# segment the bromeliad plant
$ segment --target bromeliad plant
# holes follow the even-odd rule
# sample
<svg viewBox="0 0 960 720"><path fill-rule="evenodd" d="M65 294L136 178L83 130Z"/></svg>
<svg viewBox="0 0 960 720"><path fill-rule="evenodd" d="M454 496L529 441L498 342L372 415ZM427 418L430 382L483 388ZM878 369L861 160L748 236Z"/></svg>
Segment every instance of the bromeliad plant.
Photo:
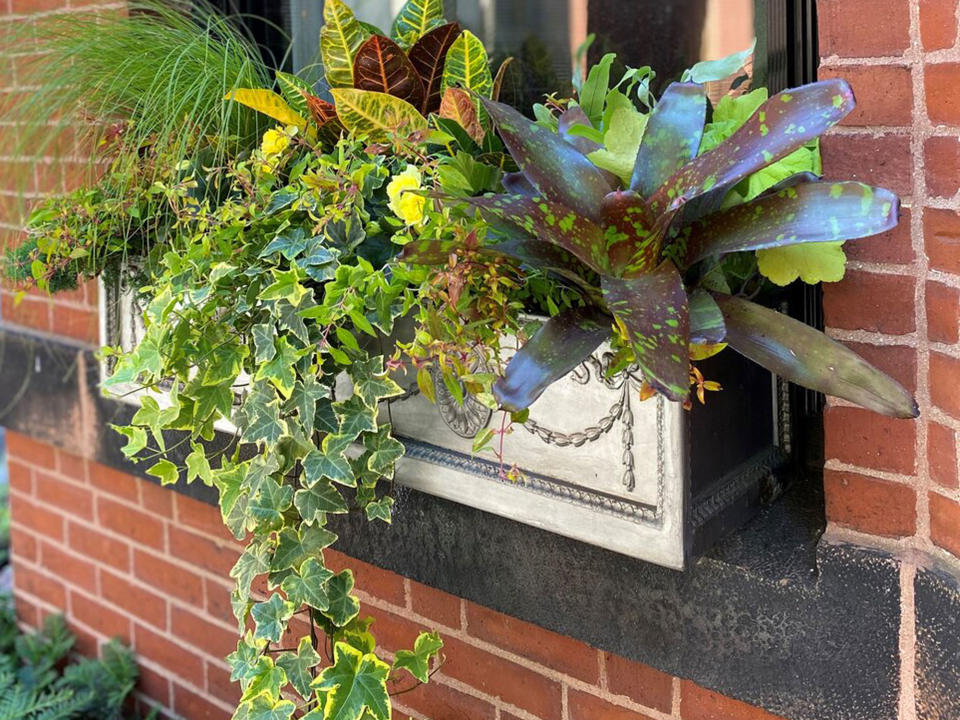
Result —
<svg viewBox="0 0 960 720"><path fill-rule="evenodd" d="M758 195L749 191L754 178L784 160L792 157L854 109L853 93L843 80L828 80L777 94L725 128L717 122L705 125L709 103L703 85L689 82L671 84L647 118L631 107L624 112L635 119L635 159L627 171L611 161L611 142L605 148L592 139L597 130L581 106L570 104L556 120L556 131L494 101L482 100L521 172L504 178L505 194L464 198L439 195L441 202L477 208L495 229L481 251L507 256L530 268L550 273L578 286L585 303L554 315L513 358L492 389L499 406L514 413L528 408L551 383L564 376L611 336L620 368L636 363L650 387L673 401L687 401L691 383L701 384L690 358L702 358L727 345L786 379L896 417L916 417L917 404L901 386L838 343L795 320L730 293L721 270L728 254L830 243L865 237L892 228L898 221L898 199L892 192L854 182L820 182L812 172L790 173ZM434 263L463 248L456 243L427 240L407 246L404 257L411 262ZM608 96L608 105L618 102L616 88ZM620 171L622 177L597 165Z"/></svg>

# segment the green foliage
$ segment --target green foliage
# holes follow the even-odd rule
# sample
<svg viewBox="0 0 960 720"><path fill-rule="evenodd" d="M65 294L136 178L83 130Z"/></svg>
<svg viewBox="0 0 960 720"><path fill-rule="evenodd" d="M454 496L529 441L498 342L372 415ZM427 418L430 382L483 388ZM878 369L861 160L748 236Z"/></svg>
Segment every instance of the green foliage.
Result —
<svg viewBox="0 0 960 720"><path fill-rule="evenodd" d="M61 616L47 616L42 630L29 634L20 634L9 596L0 600L0 720L121 720L126 716L123 709L124 702L133 689L138 673L132 654L114 640L103 647L101 659L81 659L67 664L67 656L75 641Z"/></svg>

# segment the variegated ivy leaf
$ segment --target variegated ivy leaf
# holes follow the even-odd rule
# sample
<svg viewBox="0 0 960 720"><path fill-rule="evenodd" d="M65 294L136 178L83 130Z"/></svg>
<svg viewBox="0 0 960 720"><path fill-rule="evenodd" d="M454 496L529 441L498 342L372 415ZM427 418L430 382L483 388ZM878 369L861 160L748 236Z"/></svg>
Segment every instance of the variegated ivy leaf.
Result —
<svg viewBox="0 0 960 720"><path fill-rule="evenodd" d="M339 434L341 438L353 440L359 437L361 433L377 431L376 411L359 396L355 394L345 401L333 403L333 408L340 422Z"/></svg>
<svg viewBox="0 0 960 720"><path fill-rule="evenodd" d="M348 460L340 449L320 450L311 451L304 460L305 480L309 487L325 478L344 485L352 485L355 481ZM324 443L328 443L325 437Z"/></svg>
<svg viewBox="0 0 960 720"><path fill-rule="evenodd" d="M310 558L304 562L297 573L292 574L283 580L281 587L289 600L297 606L306 605L319 610L327 610L329 603L327 592L327 583L334 573L323 566L317 558Z"/></svg>
<svg viewBox="0 0 960 720"><path fill-rule="evenodd" d="M353 59L356 52L365 40L366 33L357 20L352 10L341 0L324 0L323 9L323 24L320 35L320 47L322 62L326 79L331 88L348 88L353 86Z"/></svg>
<svg viewBox="0 0 960 720"><path fill-rule="evenodd" d="M319 665L322 659L313 647L309 637L302 637L299 642L296 652L285 652L278 655L276 661L278 665L284 669L288 679L302 698L310 698L312 694L310 686L313 680L311 669Z"/></svg>
<svg viewBox="0 0 960 720"><path fill-rule="evenodd" d="M393 670L405 669L420 682L424 683L428 681L430 661L435 657L443 646L443 642L437 632L421 633L416 639L413 650L400 650L395 654Z"/></svg>
<svg viewBox="0 0 960 720"><path fill-rule="evenodd" d="M227 656L226 661L231 669L231 681L241 681L241 686L244 690L249 683L258 673L258 662L261 656L261 651L264 644L262 641L253 640L249 633L238 641L237 650Z"/></svg>
<svg viewBox="0 0 960 720"><path fill-rule="evenodd" d="M361 398L368 408L376 409L382 400L404 394L403 390L396 382L392 380L384 369L382 356L377 355L363 361L355 362L351 374L354 384L354 393Z"/></svg>
<svg viewBox="0 0 960 720"><path fill-rule="evenodd" d="M271 478L266 478L260 485L260 491L248 502L247 511L255 522L263 528L272 528L280 525L283 520L283 513L292 505L293 497L293 488L286 484L282 485Z"/></svg>
<svg viewBox="0 0 960 720"><path fill-rule="evenodd" d="M340 514L348 512L348 507L343 497L330 481L324 479L314 482L311 486L299 490L295 493L294 502L304 522L311 524L315 523L322 524L326 514Z"/></svg>
<svg viewBox="0 0 960 720"><path fill-rule="evenodd" d="M324 708L324 717L358 720L367 712L376 720L389 720L391 712L386 683L391 667L370 653L365 654L344 643L336 643L334 651L334 664L324 670L313 684L314 689L327 693Z"/></svg>
<svg viewBox="0 0 960 720"><path fill-rule="evenodd" d="M388 524L391 522L394 499L389 496L383 496L378 500L367 503L364 508L366 516L369 521L380 520Z"/></svg>
<svg viewBox="0 0 960 720"><path fill-rule="evenodd" d="M246 720L290 720L296 710L296 706L291 700L275 700L270 696L266 694L262 694L253 698L247 708Z"/></svg>
<svg viewBox="0 0 960 720"><path fill-rule="evenodd" d="M240 701L241 708L256 698L269 698L271 703L275 702L280 696L282 689L287 683L286 675L282 668L277 667L271 657L262 655L256 663L255 671L245 689ZM265 645L267 641L259 640L258 642Z"/></svg>
<svg viewBox="0 0 960 720"><path fill-rule="evenodd" d="M290 568L299 567L310 558L319 556L322 550L334 543L337 538L336 534L322 527L316 526L306 526L301 531L288 527L282 529L278 535L278 542L270 563L270 571L275 572L281 572Z"/></svg>
<svg viewBox="0 0 960 720"><path fill-rule="evenodd" d="M263 442L274 444L287 433L287 423L280 416L280 400L270 386L259 382L248 395L242 406L243 420L240 424L242 428L244 441L252 443Z"/></svg>
<svg viewBox="0 0 960 720"><path fill-rule="evenodd" d="M249 489L244 481L247 469L246 464L232 465L225 463L213 473L213 482L219 492L219 502L224 523L238 540L243 538L246 532L246 524L247 518L246 511Z"/></svg>
<svg viewBox="0 0 960 720"><path fill-rule="evenodd" d="M270 571L270 550L265 542L254 541L246 548L230 571L230 576L236 580L238 592L241 600L249 599L251 586L255 578Z"/></svg>
<svg viewBox="0 0 960 720"><path fill-rule="evenodd" d="M366 433L363 438L364 446L370 454L366 465L370 471L377 474L392 477L394 465L404 454L404 445L392 436L392 426L388 423L380 426L376 433Z"/></svg>
<svg viewBox="0 0 960 720"><path fill-rule="evenodd" d="M329 619L336 627L344 627L359 614L360 604L358 600L351 595L354 585L353 573L349 570L344 570L328 580L327 589L329 601L327 610L323 611L323 615Z"/></svg>
<svg viewBox="0 0 960 720"><path fill-rule="evenodd" d="M278 593L273 593L266 602L257 603L253 606L251 614L256 624L254 637L277 643L285 630L288 622L296 609L293 603L286 600Z"/></svg>

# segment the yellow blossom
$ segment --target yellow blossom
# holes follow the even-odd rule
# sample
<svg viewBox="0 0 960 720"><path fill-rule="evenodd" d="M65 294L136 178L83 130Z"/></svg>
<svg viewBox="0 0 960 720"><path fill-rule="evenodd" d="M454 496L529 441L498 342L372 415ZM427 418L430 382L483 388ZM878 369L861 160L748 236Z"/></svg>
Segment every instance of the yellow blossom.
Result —
<svg viewBox="0 0 960 720"><path fill-rule="evenodd" d="M405 170L394 177L387 186L387 192L389 200L388 206L393 213L409 225L419 224L424 219L424 210L426 203L426 197L408 191L421 189L421 176L419 170L413 166L408 166Z"/></svg>
<svg viewBox="0 0 960 720"><path fill-rule="evenodd" d="M290 138L283 130L272 129L265 132L262 139L261 147L261 151L266 157L278 155L288 148L290 142Z"/></svg>

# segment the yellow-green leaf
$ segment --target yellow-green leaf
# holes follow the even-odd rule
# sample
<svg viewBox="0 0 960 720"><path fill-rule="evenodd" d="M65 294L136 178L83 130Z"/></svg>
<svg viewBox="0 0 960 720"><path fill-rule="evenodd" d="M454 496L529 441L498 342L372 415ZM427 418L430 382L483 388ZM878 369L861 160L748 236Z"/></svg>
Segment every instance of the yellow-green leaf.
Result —
<svg viewBox="0 0 960 720"><path fill-rule="evenodd" d="M761 273L777 285L785 286L799 278L810 285L820 282L837 282L844 277L846 257L842 248L843 242L824 242L794 245L758 250L757 254L758 266Z"/></svg>
<svg viewBox="0 0 960 720"><path fill-rule="evenodd" d="M311 95L315 94L312 86L295 75L290 74L278 71L275 75L283 97L293 110L304 117L309 117L310 113L305 93Z"/></svg>
<svg viewBox="0 0 960 720"><path fill-rule="evenodd" d="M613 173L623 181L626 187L630 184L640 145L649 116L638 112L631 101L619 91L615 90L608 94L606 111L603 118L604 147L589 154L589 159L597 166Z"/></svg>
<svg viewBox="0 0 960 720"><path fill-rule="evenodd" d="M353 59L356 52L365 40L366 34L353 12L342 0L324 0L323 16L324 22L320 35L321 56L327 81L331 88L351 87L353 83Z"/></svg>
<svg viewBox="0 0 960 720"><path fill-rule="evenodd" d="M441 86L443 92L452 87L458 87L472 91L481 96L489 98L492 94L493 80L486 51L481 40L466 29L452 44L446 56ZM478 118L484 121L486 114L481 104L475 100Z"/></svg>
<svg viewBox="0 0 960 720"><path fill-rule="evenodd" d="M285 125L292 125L303 128L306 124L306 119L295 111L280 95L270 90L258 89L238 89L227 94L226 99L235 101L267 116Z"/></svg>
<svg viewBox="0 0 960 720"><path fill-rule="evenodd" d="M407 0L394 21L391 31L391 37L405 47L409 47L433 27L443 20L443 0Z"/></svg>
<svg viewBox="0 0 960 720"><path fill-rule="evenodd" d="M401 99L385 93L342 88L331 91L335 101L340 120L347 130L355 134L376 138L395 132L405 135L427 128L426 118L413 106Z"/></svg>

